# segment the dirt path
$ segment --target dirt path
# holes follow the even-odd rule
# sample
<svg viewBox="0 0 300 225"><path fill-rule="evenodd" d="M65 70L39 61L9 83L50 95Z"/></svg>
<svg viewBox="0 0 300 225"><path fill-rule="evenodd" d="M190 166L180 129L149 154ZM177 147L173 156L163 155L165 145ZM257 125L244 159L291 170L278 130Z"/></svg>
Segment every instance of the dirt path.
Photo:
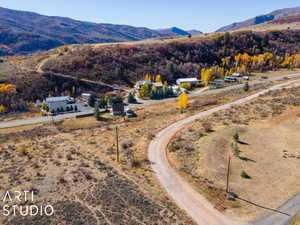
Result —
<svg viewBox="0 0 300 225"><path fill-rule="evenodd" d="M264 94L271 90L290 87L294 86L294 83L300 81L290 81L272 87L252 95L207 111L201 112L193 116L177 122L158 133L155 138L150 144L148 151L149 159L152 164L152 167L155 172L157 177L162 185L180 208L186 211L197 224L202 225L240 225L244 223L234 221L224 215L215 209L210 202L205 199L202 195L192 188L190 184L181 177L169 164L166 153L167 146L172 137L187 124L195 120L212 114L218 111L227 109L234 105L244 103L258 97L259 95ZM259 220L254 223L256 225L272 225L275 223L266 223ZM290 218L286 217L284 222L288 222ZM280 223L277 225L283 225L286 223ZM298 209L300 211L300 205Z"/></svg>
<svg viewBox="0 0 300 225"><path fill-rule="evenodd" d="M125 89L120 87L117 85L112 85L99 81L94 81L86 79L81 79L74 77L73 76L59 73L53 73L52 71L52 75L56 76L73 80L75 80L91 84L94 84L108 87L112 89L117 89L115 88L125 91L129 91ZM58 55L53 55L41 61L36 68L36 71L41 74L48 72L43 70L43 67L50 59L58 57L56 56Z"/></svg>

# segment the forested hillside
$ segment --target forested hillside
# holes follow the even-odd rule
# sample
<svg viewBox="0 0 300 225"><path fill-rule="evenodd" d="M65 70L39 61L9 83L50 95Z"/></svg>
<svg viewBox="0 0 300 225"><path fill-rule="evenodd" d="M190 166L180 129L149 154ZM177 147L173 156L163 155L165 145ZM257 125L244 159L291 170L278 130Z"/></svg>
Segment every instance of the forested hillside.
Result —
<svg viewBox="0 0 300 225"><path fill-rule="evenodd" d="M183 77L200 77L200 73L202 69L208 69L217 65L222 71L222 76L235 71L244 72L250 72L254 70L260 71L288 67L287 62L284 63L286 56L300 53L300 31L274 31L267 33L255 33L250 31L220 34L209 37L196 40L189 40L175 41L165 44L155 44L138 46L132 45L122 45L99 48L79 47L75 50L65 52L47 63L44 68L47 71L60 72L73 75L80 78L87 78L93 80L101 80L107 82L130 85L134 82L144 77L145 73L156 74L161 74L164 79L170 82L174 82L176 78ZM260 60L254 65L253 63L245 65L235 61L239 55L244 53L249 56L258 56L253 60ZM264 55L266 53L270 53L268 56Z"/></svg>

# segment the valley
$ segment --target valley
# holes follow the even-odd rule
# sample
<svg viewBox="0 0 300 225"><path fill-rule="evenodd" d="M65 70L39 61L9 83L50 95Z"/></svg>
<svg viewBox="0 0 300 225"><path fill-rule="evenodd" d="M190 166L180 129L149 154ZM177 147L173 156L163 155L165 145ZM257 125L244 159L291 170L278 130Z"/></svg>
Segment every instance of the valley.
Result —
<svg viewBox="0 0 300 225"><path fill-rule="evenodd" d="M194 14L190 6L198 7L196 3L183 5L175 12L178 3L166 6L161 2L154 11L150 2L142 17L135 10L146 3L128 5L118 12L122 21L139 15L140 24L148 18L149 27L113 24L102 22L86 22L65 17L51 16L0 7L0 225L202 225L298 225L300 208L299 132L300 124L300 7L280 9L222 27L215 32L203 33L198 28L182 30L180 24L190 23L203 24L203 18L207 24L213 23L199 10ZM54 209L54 215L23 215L21 210L14 214L14 204L19 207L51 205ZM7 201L7 192L18 193L26 190L32 194L32 200L22 199L13 193L11 201ZM107 16L103 10L109 3L97 5L97 16ZM165 21L159 17L160 7L164 8ZM82 15L87 4L78 9ZM89 16L95 16L90 8ZM184 7L189 7L189 16Z"/></svg>

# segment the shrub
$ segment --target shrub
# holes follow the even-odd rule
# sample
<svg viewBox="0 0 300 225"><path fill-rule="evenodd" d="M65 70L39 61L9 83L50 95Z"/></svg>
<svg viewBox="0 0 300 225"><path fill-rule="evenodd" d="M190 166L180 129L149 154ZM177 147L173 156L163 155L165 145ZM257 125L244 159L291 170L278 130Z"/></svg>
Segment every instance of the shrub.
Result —
<svg viewBox="0 0 300 225"><path fill-rule="evenodd" d="M135 159L134 159L132 160L131 160L130 164L132 168L137 168L141 166L141 162L139 160Z"/></svg>
<svg viewBox="0 0 300 225"><path fill-rule="evenodd" d="M239 138L239 134L236 130L236 132L233 136L233 140L236 142L239 142L240 136Z"/></svg>
<svg viewBox="0 0 300 225"><path fill-rule="evenodd" d="M169 151L171 152L175 152L181 149L181 148L180 144L176 142L172 142L169 146Z"/></svg>
<svg viewBox="0 0 300 225"><path fill-rule="evenodd" d="M133 146L133 142L131 141L126 141L122 143L121 146L123 149L127 149L132 147Z"/></svg>
<svg viewBox="0 0 300 225"><path fill-rule="evenodd" d="M132 93L129 93L129 94L127 98L128 103L133 104L137 102L137 101Z"/></svg>
<svg viewBox="0 0 300 225"><path fill-rule="evenodd" d="M207 132L212 132L212 124L211 123L206 121L207 122L203 122L202 125L203 129L204 127L205 132L209 133Z"/></svg>
<svg viewBox="0 0 300 225"><path fill-rule="evenodd" d="M233 152L236 157L240 157L240 152L241 152L236 142L235 142L231 144L231 147Z"/></svg>
<svg viewBox="0 0 300 225"><path fill-rule="evenodd" d="M243 170L240 175L242 178L247 179L251 179L251 176L250 176Z"/></svg>
<svg viewBox="0 0 300 225"><path fill-rule="evenodd" d="M245 92L249 91L249 87L250 89L249 84L247 81L246 83L245 83L243 88Z"/></svg>
<svg viewBox="0 0 300 225"><path fill-rule="evenodd" d="M189 83L183 83L179 86L187 90L191 90L192 89L192 85Z"/></svg>

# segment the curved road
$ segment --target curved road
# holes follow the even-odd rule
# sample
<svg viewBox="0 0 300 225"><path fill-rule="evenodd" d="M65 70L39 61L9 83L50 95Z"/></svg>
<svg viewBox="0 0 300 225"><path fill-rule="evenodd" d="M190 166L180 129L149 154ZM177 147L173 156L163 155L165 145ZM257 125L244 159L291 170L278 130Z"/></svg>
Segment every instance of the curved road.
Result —
<svg viewBox="0 0 300 225"><path fill-rule="evenodd" d="M184 180L170 165L168 161L166 151L168 143L173 136L187 124L196 120L197 119L210 115L216 112L230 108L232 106L247 102L271 90L283 88L285 86L298 81L290 81L277 85L252 95L238 100L197 114L177 122L158 133L153 141L150 143L148 151L148 156L154 170L158 179L167 192L181 209L185 210L197 224L202 225L241 225L241 222L231 220L222 214L213 207L211 203L206 200L203 196L192 188L187 181ZM290 202L283 206L282 210L284 210L291 216L284 215L272 214L260 220L247 224L260 225L285 225L293 215L300 210L300 195L296 199L292 199Z"/></svg>

